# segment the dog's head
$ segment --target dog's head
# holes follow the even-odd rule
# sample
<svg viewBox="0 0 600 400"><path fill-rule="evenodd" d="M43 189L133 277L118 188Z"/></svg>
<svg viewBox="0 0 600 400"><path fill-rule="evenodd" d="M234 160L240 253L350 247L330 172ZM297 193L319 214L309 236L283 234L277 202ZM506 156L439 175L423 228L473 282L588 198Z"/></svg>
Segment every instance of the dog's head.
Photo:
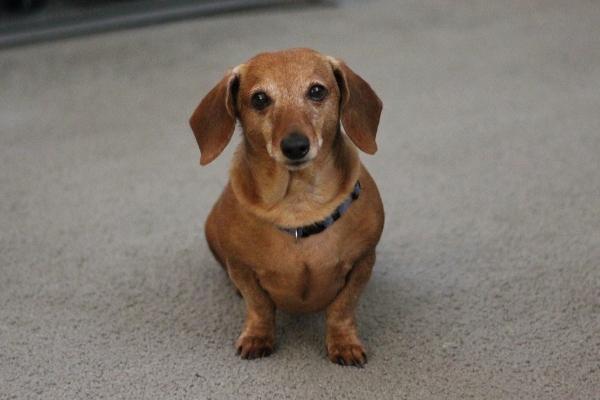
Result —
<svg viewBox="0 0 600 400"><path fill-rule="evenodd" d="M220 154L229 142L239 118L248 145L256 152L267 152L270 157L291 170L303 168L316 158L322 148L331 144L338 132L340 120L347 135L359 149L373 155L377 149L375 139L382 106L380 99L366 82L345 65L341 60L322 55L310 49L295 49L278 52L259 54L247 62L232 69L221 80L203 99L189 120L201 152L201 165L207 165Z"/></svg>

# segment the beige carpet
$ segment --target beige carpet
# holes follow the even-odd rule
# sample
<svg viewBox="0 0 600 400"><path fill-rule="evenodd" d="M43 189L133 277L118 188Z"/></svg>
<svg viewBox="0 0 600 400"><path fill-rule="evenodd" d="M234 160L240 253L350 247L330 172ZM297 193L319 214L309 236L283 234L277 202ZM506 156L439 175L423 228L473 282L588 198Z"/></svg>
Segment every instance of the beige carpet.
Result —
<svg viewBox="0 0 600 400"><path fill-rule="evenodd" d="M600 3L596 1L509 1L376 0L237 13L0 51L0 399L600 399ZM379 184L388 217L374 274L359 308L360 331L371 357L363 370L332 365L326 357L323 316L291 317L279 314L276 352L267 359L249 362L235 358L233 344L243 323L244 305L209 252L203 237L204 219L224 184L233 145L213 164L200 168L198 148L186 121L204 94L232 67L261 51L305 45L342 58L374 87L384 102L377 155L362 157Z"/></svg>

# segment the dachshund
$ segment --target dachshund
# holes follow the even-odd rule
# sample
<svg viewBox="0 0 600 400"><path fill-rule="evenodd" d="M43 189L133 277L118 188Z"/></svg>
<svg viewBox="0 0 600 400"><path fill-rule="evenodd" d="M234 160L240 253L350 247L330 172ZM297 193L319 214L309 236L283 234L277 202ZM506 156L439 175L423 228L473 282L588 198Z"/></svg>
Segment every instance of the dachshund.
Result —
<svg viewBox="0 0 600 400"><path fill-rule="evenodd" d="M366 350L359 338L355 313L360 298L369 280L376 258L376 246L381 236L384 223L384 211L378 188L359 158L358 149L368 154L378 151L375 139L383 104L370 85L340 60L303 47L258 55L229 71L201 101L189 121L201 152L200 164L205 165L214 160L229 143L238 121L241 126L242 139L233 156L227 185L207 218L205 232L209 247L246 302L246 319L235 347L238 355L248 360L271 355L274 350L276 309L294 315L326 311L326 342L329 358L333 363L362 367L367 361Z"/></svg>

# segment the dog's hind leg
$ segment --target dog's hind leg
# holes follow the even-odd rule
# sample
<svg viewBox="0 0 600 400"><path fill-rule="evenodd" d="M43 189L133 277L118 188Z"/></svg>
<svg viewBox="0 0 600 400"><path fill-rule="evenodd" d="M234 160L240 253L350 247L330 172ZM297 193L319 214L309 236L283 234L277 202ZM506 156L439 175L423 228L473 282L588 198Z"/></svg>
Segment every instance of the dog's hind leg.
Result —
<svg viewBox="0 0 600 400"><path fill-rule="evenodd" d="M207 242L212 253L215 258L226 271L226 266L224 258L221 255L218 237L218 225L216 220L217 216L216 207L217 209L218 203L212 210L207 219L205 226L205 234Z"/></svg>

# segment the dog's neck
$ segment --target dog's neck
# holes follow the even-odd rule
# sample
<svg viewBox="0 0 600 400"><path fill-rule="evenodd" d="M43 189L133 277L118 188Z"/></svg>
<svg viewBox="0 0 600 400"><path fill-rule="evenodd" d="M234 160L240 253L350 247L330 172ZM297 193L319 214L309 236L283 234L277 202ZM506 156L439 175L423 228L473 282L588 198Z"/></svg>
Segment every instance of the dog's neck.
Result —
<svg viewBox="0 0 600 400"><path fill-rule="evenodd" d="M319 154L307 167L296 171L289 170L266 154L251 148L244 141L238 146L232 162L230 177L233 190L238 200L252 213L280 227L294 227L310 225L327 217L343 202L353 190L360 173L361 165L357 150L347 137L339 133L334 141L320 149Z"/></svg>

